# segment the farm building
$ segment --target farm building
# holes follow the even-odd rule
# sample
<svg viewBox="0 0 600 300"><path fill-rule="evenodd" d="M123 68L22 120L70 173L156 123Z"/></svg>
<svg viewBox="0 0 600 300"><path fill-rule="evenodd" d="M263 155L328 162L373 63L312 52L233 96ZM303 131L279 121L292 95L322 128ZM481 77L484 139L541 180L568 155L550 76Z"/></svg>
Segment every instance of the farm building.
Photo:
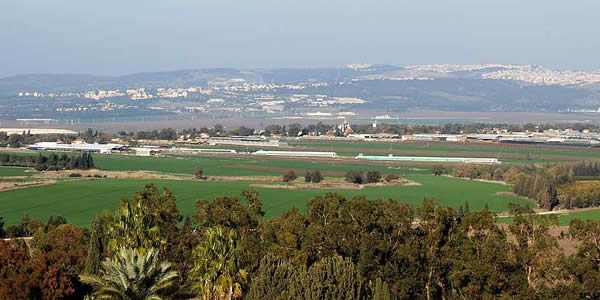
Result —
<svg viewBox="0 0 600 300"><path fill-rule="evenodd" d="M234 137L228 138L222 137L224 138L210 138L207 142L211 145L225 145L248 146L254 146L277 147L284 147L289 145L285 142L281 142L278 140L266 140L259 137Z"/></svg>
<svg viewBox="0 0 600 300"><path fill-rule="evenodd" d="M204 153L213 154L233 154L237 153L237 151L232 149L226 149L204 148L189 148L175 147L171 147L173 148L165 149L165 151L180 152Z"/></svg>
<svg viewBox="0 0 600 300"><path fill-rule="evenodd" d="M118 151L122 150L124 146L120 144L90 144L82 142L69 144L65 144L54 142L40 142L32 145L28 146L28 149L33 150L39 150L62 151L77 151L90 152L109 153L113 151Z"/></svg>
<svg viewBox="0 0 600 300"><path fill-rule="evenodd" d="M8 135L20 135L24 133L35 135L53 134L72 135L77 135L78 133L72 130L60 129L36 128L0 128L0 132L4 132Z"/></svg>
<svg viewBox="0 0 600 300"><path fill-rule="evenodd" d="M466 163L494 164L499 164L501 163L498 159L494 158L475 158L453 157L422 157L400 156L395 156L391 155L387 156L367 156L360 154L354 158L357 159L365 160L386 161L401 161L424 162L443 162Z"/></svg>
<svg viewBox="0 0 600 300"><path fill-rule="evenodd" d="M253 153L254 155L269 156L278 156L301 157L337 157L337 154L334 152L319 152L297 151L268 151L260 150Z"/></svg>
<svg viewBox="0 0 600 300"><path fill-rule="evenodd" d="M412 135L411 139L417 141L439 141L458 142L462 142L466 141L467 138L463 135L453 134L415 134L413 135Z"/></svg>

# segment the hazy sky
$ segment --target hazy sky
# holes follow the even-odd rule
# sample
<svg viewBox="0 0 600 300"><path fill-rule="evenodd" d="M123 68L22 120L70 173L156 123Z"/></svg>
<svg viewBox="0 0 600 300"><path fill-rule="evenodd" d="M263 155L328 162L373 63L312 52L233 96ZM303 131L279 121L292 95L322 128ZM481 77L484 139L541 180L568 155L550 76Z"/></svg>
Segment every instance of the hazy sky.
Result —
<svg viewBox="0 0 600 300"><path fill-rule="evenodd" d="M492 63L539 64L557 68L595 70L600 69L600 0L555 1L551 0L344 0L269 0L159 0L0 0L0 77L28 73L87 73L113 75L137 72L210 67L294 67L341 66L349 63L422 64L453 63L465 64Z"/></svg>

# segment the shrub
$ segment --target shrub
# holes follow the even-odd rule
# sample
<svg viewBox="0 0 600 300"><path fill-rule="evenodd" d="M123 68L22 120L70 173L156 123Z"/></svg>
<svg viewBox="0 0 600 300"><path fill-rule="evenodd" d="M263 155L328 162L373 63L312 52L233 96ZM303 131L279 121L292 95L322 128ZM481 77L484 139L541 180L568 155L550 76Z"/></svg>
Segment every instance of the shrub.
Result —
<svg viewBox="0 0 600 300"><path fill-rule="evenodd" d="M322 177L320 171L316 170L314 170L311 174L311 179L313 183L319 183L322 179Z"/></svg>
<svg viewBox="0 0 600 300"><path fill-rule="evenodd" d="M448 172L447 168L444 166L440 164L441 165L435 165L433 168L433 174L436 176L441 176L443 174L447 174Z"/></svg>
<svg viewBox="0 0 600 300"><path fill-rule="evenodd" d="M282 178L283 182L290 182L294 181L297 177L295 172L292 170L288 170L283 176Z"/></svg>
<svg viewBox="0 0 600 300"><path fill-rule="evenodd" d="M345 178L346 181L351 183L358 184L362 184L363 182L363 174L362 172L354 171L350 171L346 173Z"/></svg>
<svg viewBox="0 0 600 300"><path fill-rule="evenodd" d="M80 177L83 176L79 173L71 173L67 176L72 177Z"/></svg>
<svg viewBox="0 0 600 300"><path fill-rule="evenodd" d="M203 179L203 169L200 167L196 167L195 170L194 174L196 179Z"/></svg>
<svg viewBox="0 0 600 300"><path fill-rule="evenodd" d="M395 180L398 180L400 177L398 175L394 174L390 174L386 175L384 180L387 182L391 182Z"/></svg>
<svg viewBox="0 0 600 300"><path fill-rule="evenodd" d="M318 183L322 180L322 175L321 177L320 171L316 170L312 171L307 171L305 175L305 182L309 182Z"/></svg>
<svg viewBox="0 0 600 300"><path fill-rule="evenodd" d="M381 175L378 171L369 171L366 175L366 182L369 183L378 183L382 176Z"/></svg>
<svg viewBox="0 0 600 300"><path fill-rule="evenodd" d="M312 182L312 173L311 171L307 171L305 174L304 178L305 180L305 182Z"/></svg>

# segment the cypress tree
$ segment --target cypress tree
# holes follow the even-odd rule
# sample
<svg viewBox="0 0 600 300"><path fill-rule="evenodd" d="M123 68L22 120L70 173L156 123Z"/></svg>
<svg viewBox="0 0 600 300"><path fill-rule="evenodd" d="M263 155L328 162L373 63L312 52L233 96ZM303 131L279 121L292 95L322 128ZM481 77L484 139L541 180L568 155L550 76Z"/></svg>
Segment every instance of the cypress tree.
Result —
<svg viewBox="0 0 600 300"><path fill-rule="evenodd" d="M84 274L91 275L97 275L101 265L103 248L104 249L102 241L102 225L98 221L94 221L92 226L93 226L89 243L88 254L85 263Z"/></svg>
<svg viewBox="0 0 600 300"><path fill-rule="evenodd" d="M465 214L470 212L469 203L467 199L465 202L464 212Z"/></svg>

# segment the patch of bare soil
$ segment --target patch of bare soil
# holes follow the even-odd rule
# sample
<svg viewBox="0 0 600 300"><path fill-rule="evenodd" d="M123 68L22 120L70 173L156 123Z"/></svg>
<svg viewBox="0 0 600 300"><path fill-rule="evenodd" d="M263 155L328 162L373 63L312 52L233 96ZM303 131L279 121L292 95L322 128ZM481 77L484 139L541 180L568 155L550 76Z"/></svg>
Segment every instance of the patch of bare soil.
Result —
<svg viewBox="0 0 600 300"><path fill-rule="evenodd" d="M473 179L465 177L456 177L452 175L446 174L448 175L442 175L444 176L459 179L475 181L482 182L499 184L503 185L507 185L504 181L500 181L481 179Z"/></svg>
<svg viewBox="0 0 600 300"><path fill-rule="evenodd" d="M180 180L190 180L194 177L190 175L180 175L164 174L156 172L146 171L106 171L94 169L89 170L71 170L49 171L41 172L32 176L34 178L67 178L71 174L79 174L83 177L110 178L135 179L157 179Z"/></svg>
<svg viewBox="0 0 600 300"><path fill-rule="evenodd" d="M4 182L0 182L0 191L6 191L25 188L37 186L41 186L53 184L56 184L56 180L42 180L38 181L18 182L12 182L8 181Z"/></svg>
<svg viewBox="0 0 600 300"><path fill-rule="evenodd" d="M232 182L237 181L251 181L272 182L281 182L281 179L282 180L280 176L210 176L203 180L206 181L228 181Z"/></svg>
<svg viewBox="0 0 600 300"><path fill-rule="evenodd" d="M512 192L506 192L502 191L500 192L496 192L495 195L502 196L512 196L517 197L519 196Z"/></svg>
<svg viewBox="0 0 600 300"><path fill-rule="evenodd" d="M390 182L384 182L365 184L355 184L346 182L342 179L338 178L327 178L318 183L293 182L285 184L250 184L251 187L282 189L293 190L336 189L346 189L359 190L368 187L381 187L404 186L417 186L422 184L405 179L400 179Z"/></svg>

